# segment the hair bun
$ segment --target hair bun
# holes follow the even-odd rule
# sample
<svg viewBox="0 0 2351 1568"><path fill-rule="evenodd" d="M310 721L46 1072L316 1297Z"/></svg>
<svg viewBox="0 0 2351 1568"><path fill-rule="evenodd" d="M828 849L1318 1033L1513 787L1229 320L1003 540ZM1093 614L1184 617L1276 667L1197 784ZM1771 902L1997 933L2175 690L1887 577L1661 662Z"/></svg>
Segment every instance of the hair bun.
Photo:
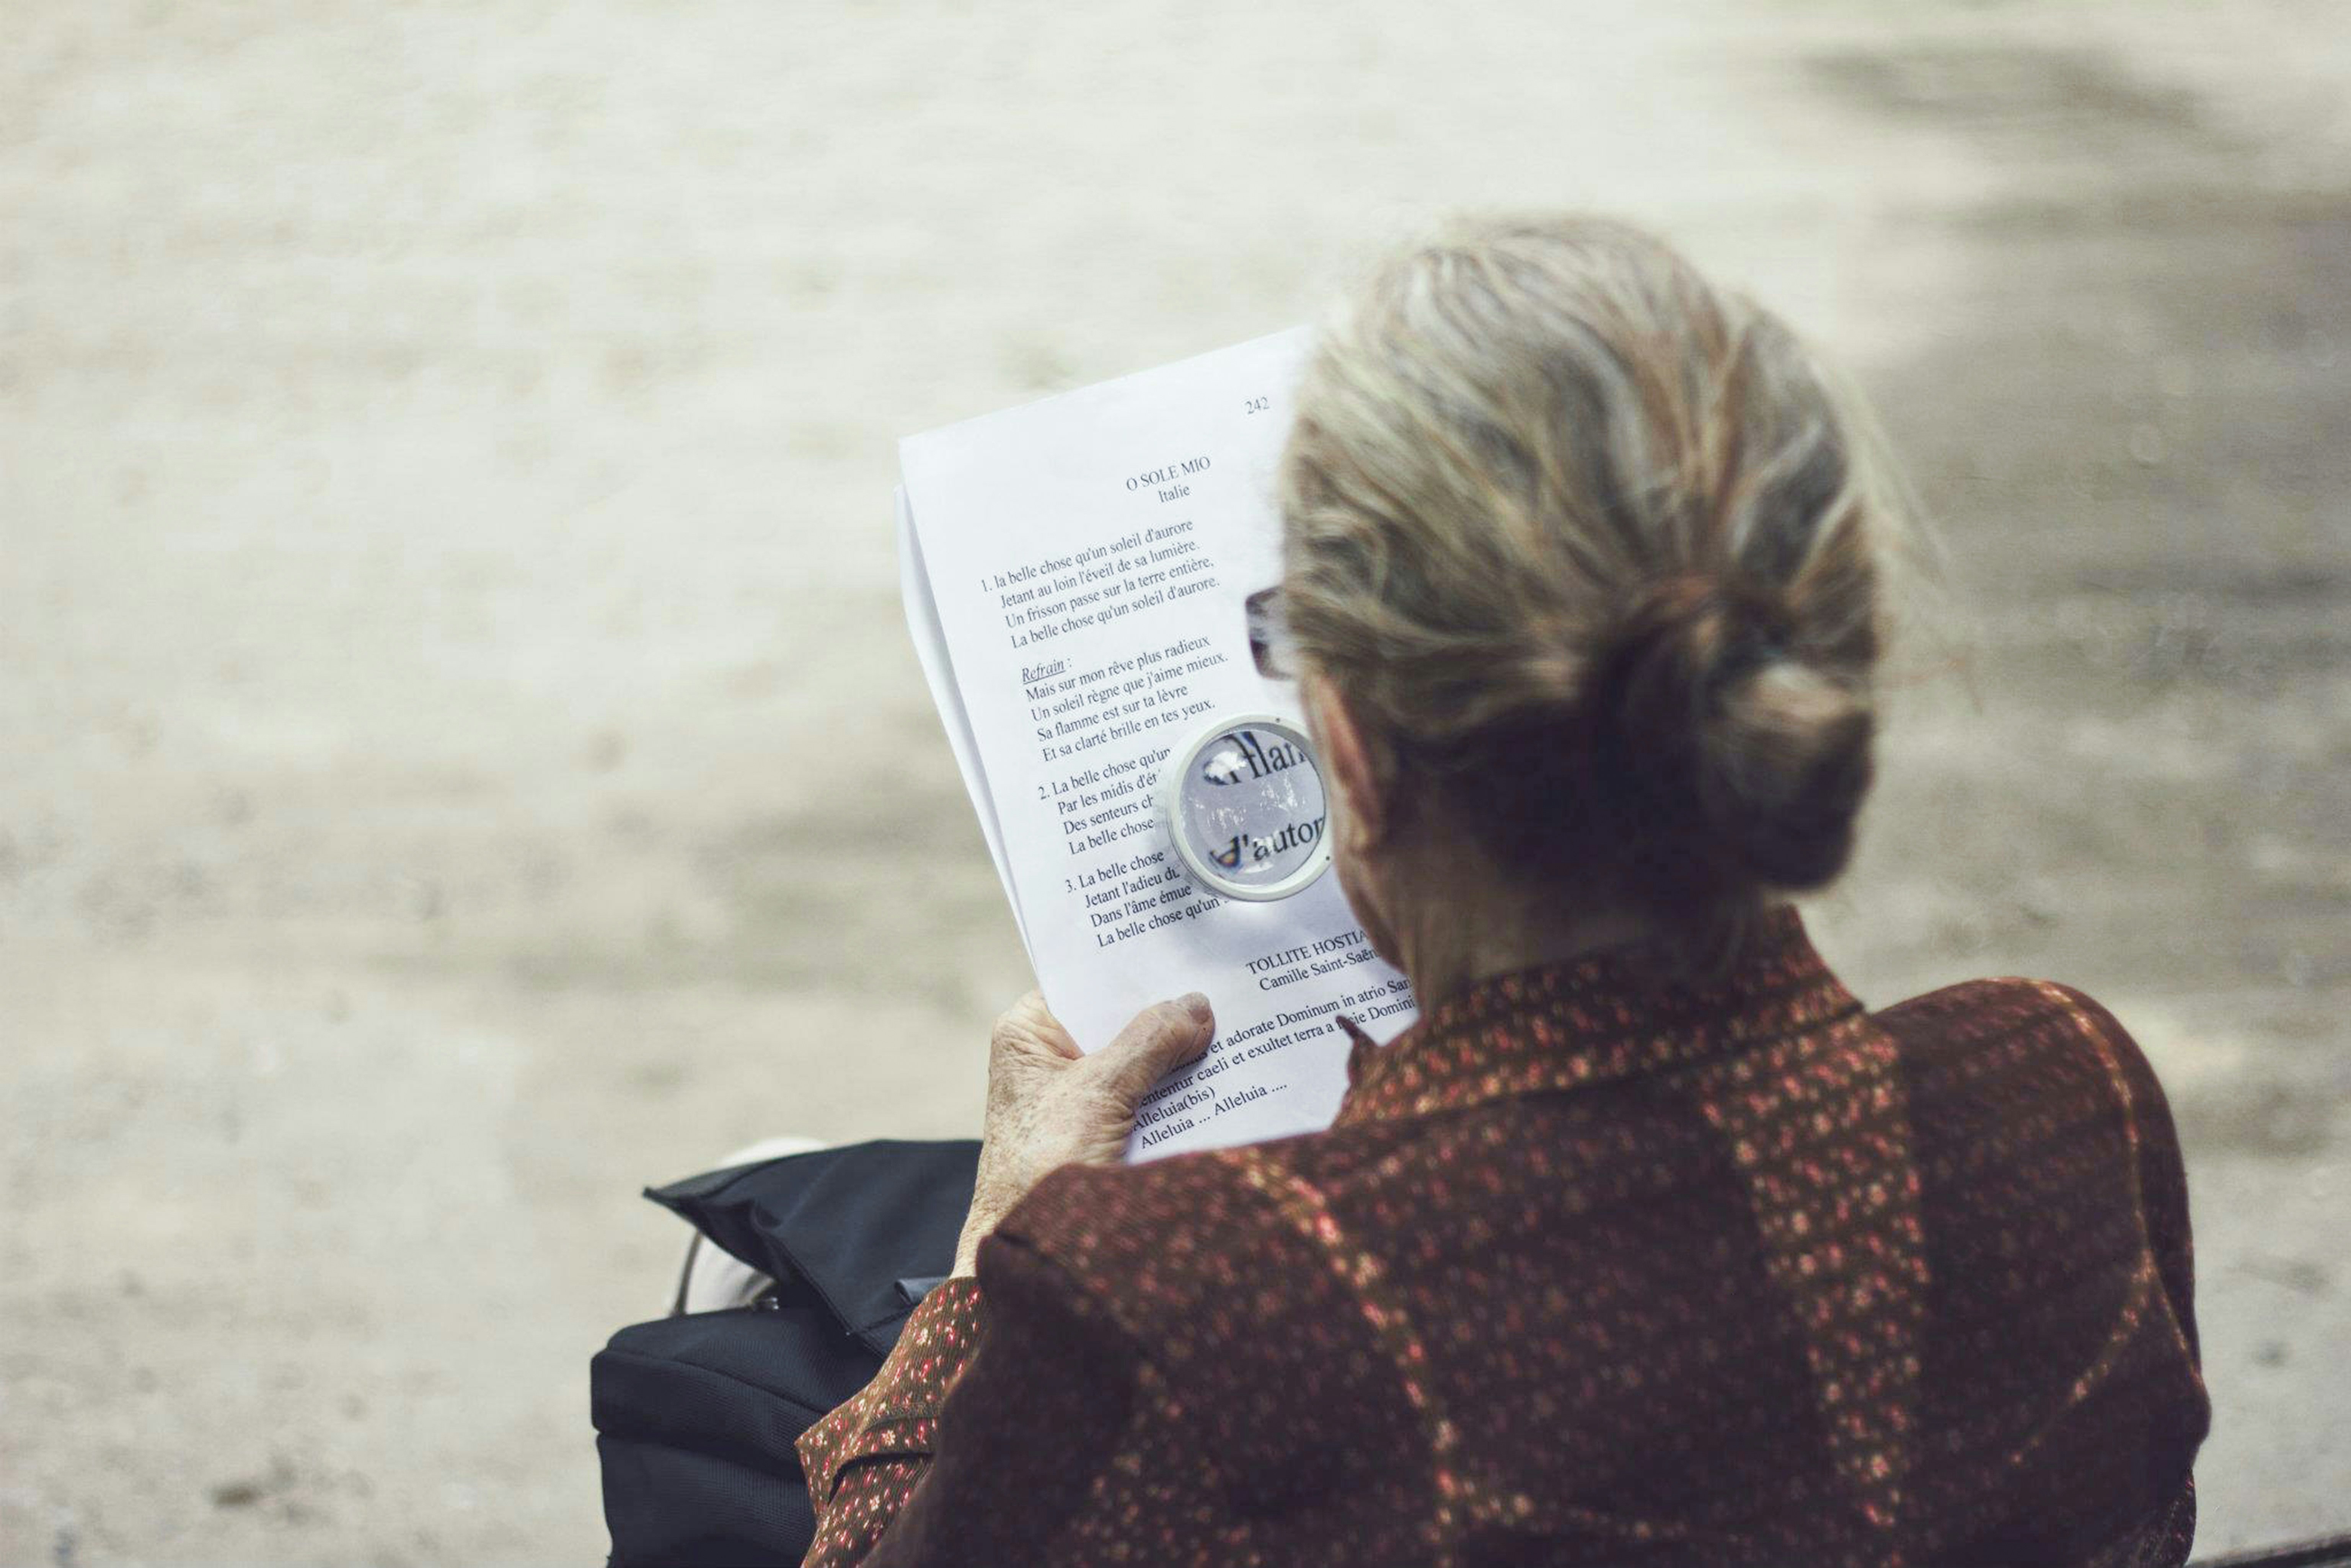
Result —
<svg viewBox="0 0 2351 1568"><path fill-rule="evenodd" d="M1851 854L1858 810L1871 779L1875 716L1869 698L1803 661L1790 643L1791 617L1780 595L1750 581L1691 573L1660 580L1626 614L1594 673L1597 782L1624 812L1649 827L1659 850L1645 871L1668 891L1704 894L1757 884L1792 891L1816 887L1834 879Z"/></svg>
<svg viewBox="0 0 2351 1568"><path fill-rule="evenodd" d="M1280 472L1285 596L1298 647L1400 760L1399 789L1427 800L1440 843L1458 837L1464 867L1593 915L1622 913L1656 930L1696 970L1729 960L1767 893L1820 887L1848 860L1869 771L1886 547L1901 531L1900 484L1866 415L1782 321L1744 297L1719 289L1669 246L1624 224L1563 214L1490 222L1398 252L1329 315L1299 384Z"/></svg>

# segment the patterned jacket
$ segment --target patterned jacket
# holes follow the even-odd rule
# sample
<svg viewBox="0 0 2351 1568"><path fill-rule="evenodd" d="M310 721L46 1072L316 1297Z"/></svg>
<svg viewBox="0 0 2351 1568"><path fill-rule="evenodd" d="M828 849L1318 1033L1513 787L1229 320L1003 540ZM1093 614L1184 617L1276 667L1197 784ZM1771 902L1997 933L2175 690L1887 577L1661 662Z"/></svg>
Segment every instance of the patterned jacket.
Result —
<svg viewBox="0 0 2351 1568"><path fill-rule="evenodd" d="M2180 1564L2194 1528L2191 1460L2209 1422L2197 1357L2185 1180L2165 1098L2139 1050L2102 1007L2064 987L2010 978L1961 984L1871 1015L1834 978L1783 910L1720 982L1676 986L1617 954L1489 979L1444 1002L1385 1049L1357 1039L1344 1105L1326 1133L1125 1168L1066 1167L1042 1183L981 1249L977 1277L944 1283L917 1310L882 1374L800 1441L820 1521L810 1564Z"/></svg>

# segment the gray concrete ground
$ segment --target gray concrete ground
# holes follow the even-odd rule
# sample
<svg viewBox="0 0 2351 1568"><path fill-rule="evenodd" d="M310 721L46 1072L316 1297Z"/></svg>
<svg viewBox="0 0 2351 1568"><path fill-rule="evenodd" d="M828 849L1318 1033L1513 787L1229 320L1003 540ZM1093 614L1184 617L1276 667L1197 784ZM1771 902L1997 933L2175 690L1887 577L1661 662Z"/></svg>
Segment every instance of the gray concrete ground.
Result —
<svg viewBox="0 0 2351 1568"><path fill-rule="evenodd" d="M1016 941L901 629L886 517L895 435L1302 319L1360 257L1437 211L1468 205L1594 204L1657 224L1814 332L1874 392L1941 528L1970 663L1955 675L1914 652L1860 865L1814 920L1827 953L1874 1001L1980 972L2047 975L2100 994L2158 1061L2189 1145L2215 1432L2203 1462L2207 1550L2351 1524L2351 1264L2343 1238L2351 1142L2351 10L2320 0L2022 5L156 5L17 0L0 59L0 1563L578 1563L601 1552L584 1366L611 1327L656 1310L681 1234L634 1192L765 1133L947 1134L970 1128L986 1020L1027 983Z"/></svg>

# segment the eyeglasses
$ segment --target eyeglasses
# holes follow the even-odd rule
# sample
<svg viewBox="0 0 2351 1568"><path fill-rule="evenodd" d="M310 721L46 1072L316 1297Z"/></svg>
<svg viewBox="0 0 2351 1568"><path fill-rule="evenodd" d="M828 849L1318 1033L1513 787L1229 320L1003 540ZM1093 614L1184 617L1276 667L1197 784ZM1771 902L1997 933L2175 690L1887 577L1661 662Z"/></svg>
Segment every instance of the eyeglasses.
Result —
<svg viewBox="0 0 2351 1568"><path fill-rule="evenodd" d="M1249 594L1243 603L1252 658L1259 675L1270 679L1296 679L1301 668L1294 637L1289 623L1285 592L1279 583Z"/></svg>

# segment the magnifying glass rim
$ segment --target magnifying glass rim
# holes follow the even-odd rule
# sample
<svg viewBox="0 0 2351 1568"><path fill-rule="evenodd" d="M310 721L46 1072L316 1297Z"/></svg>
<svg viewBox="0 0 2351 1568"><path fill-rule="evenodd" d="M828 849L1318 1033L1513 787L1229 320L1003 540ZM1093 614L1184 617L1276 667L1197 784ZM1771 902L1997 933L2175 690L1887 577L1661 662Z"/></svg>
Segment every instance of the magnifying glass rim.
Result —
<svg viewBox="0 0 2351 1568"><path fill-rule="evenodd" d="M1159 790L1160 813L1178 858L1196 882L1216 895L1249 902L1270 902L1291 896L1314 881L1330 866L1331 855L1327 832L1319 836L1309 857L1292 873L1274 883L1240 885L1227 880L1222 871L1203 863L1185 831L1179 810L1184 782L1202 749L1213 740L1231 731L1253 726L1275 728L1299 743L1322 779L1320 761L1302 722L1271 713L1255 712L1220 717L1193 735L1186 744L1173 752ZM1324 788L1327 823L1328 784Z"/></svg>

